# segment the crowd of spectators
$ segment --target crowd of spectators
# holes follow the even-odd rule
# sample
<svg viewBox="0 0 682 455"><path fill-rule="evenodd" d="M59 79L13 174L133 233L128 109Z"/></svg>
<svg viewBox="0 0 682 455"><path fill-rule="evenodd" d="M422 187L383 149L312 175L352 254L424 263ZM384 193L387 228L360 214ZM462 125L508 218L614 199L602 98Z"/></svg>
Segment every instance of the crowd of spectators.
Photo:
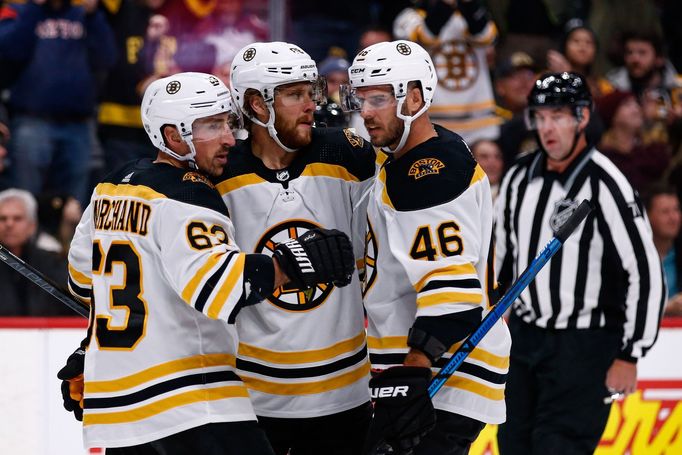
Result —
<svg viewBox="0 0 682 455"><path fill-rule="evenodd" d="M432 109L435 120L463 136L490 177L494 190L514 159L536 148L536 138L525 127L526 97L538 75L546 71L576 71L588 78L596 109L588 128L588 139L621 169L643 198L666 271L670 293L668 313L682 315L680 231L680 206L682 173L682 80L677 71L682 65L680 28L672 18L679 17L682 2L671 0L457 0L320 2L311 0L282 0L283 9L271 12L269 0L213 0L0 0L0 190L0 222L0 243L62 283L66 270L65 256L70 237L96 180L128 160L155 155L142 128L139 110L141 95L149 82L179 71L205 71L228 81L231 62L237 50L249 42L273 39L268 28L270 14L285 14L286 32L281 38L300 45L318 62L319 72L328 79L329 99L314 115L318 126L353 126L363 135L361 119L341 112L337 87L348 80L347 70L356 52L376 42L399 38L418 41L430 50L440 79ZM4 265L0 265L0 283L11 284L17 304L0 304L0 315L62 315L57 302L48 304L28 282L17 277ZM16 239L17 226L23 226L23 238Z"/></svg>

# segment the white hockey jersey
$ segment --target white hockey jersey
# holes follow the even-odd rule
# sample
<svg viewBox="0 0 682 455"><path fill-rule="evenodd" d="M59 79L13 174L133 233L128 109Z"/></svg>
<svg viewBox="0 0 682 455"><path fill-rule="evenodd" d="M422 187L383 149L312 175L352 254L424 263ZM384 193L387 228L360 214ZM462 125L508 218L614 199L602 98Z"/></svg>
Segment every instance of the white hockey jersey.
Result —
<svg viewBox="0 0 682 455"><path fill-rule="evenodd" d="M69 288L75 295L91 303L90 338L85 360L84 439L86 447L117 447L141 444L208 423L256 420L245 386L235 372L236 332L232 321L240 304L248 297L244 290L245 254L238 251L233 239L233 230L223 203L213 185L202 174L147 160L142 160L125 166L97 186L74 236L69 253Z"/></svg>
<svg viewBox="0 0 682 455"><path fill-rule="evenodd" d="M438 88L435 92L433 102L429 112L430 117L439 124L461 135L468 144L480 139L496 139L499 135L499 128L503 120L494 113L496 105L486 57L486 50L493 45L497 37L497 28L492 20L476 35L469 34L466 21L460 12L455 12L437 33L429 30L424 20L426 12L408 7L396 17L393 28L396 38L412 40L425 46L431 54L438 77Z"/></svg>
<svg viewBox="0 0 682 455"><path fill-rule="evenodd" d="M408 350L407 335L417 317L455 317L458 313L482 307L482 318L488 312L493 301L494 285L492 250L492 201L487 177L472 157L466 145L459 136L439 126L435 126L438 136L418 146L396 160L387 159L375 180L367 210L368 220L366 240L364 300L368 318L368 343L372 369L382 369L401 364ZM505 322L500 319L433 399L434 407L489 423L502 423L505 419L504 389L508 370L511 341ZM437 363L433 369L434 373L444 365L459 345L455 344Z"/></svg>
<svg viewBox="0 0 682 455"><path fill-rule="evenodd" d="M263 303L243 309L236 324L240 341L237 363L238 373L248 386L256 415L283 418L301 418L323 416L351 409L369 401L368 382L369 367L359 278L355 274L352 283L342 288L324 284L306 292L288 287L281 288ZM314 227L333 228L343 231L352 238L358 259L362 258L366 199L360 201L371 183L375 170L375 154L370 144L345 128L313 129L313 142L302 149L289 168L276 171L267 168L251 153L249 141L240 143L230 151L228 170L217 186L232 216L238 244L246 251L271 254L276 243L297 236Z"/></svg>

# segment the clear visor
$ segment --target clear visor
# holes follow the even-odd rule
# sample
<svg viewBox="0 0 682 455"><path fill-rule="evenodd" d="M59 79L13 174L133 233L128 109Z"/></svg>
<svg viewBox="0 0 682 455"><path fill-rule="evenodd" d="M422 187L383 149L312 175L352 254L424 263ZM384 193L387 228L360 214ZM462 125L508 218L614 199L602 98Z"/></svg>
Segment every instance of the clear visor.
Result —
<svg viewBox="0 0 682 455"><path fill-rule="evenodd" d="M574 126L578 123L577 112L574 112L568 109L550 109L546 108L540 109L535 109L527 108L524 112L524 118L527 129L531 131L551 126L560 127L570 127Z"/></svg>
<svg viewBox="0 0 682 455"><path fill-rule="evenodd" d="M318 104L323 104L327 102L327 89L326 78L319 76L316 80L308 83L296 83L279 86L275 88L275 95L278 101L285 107L290 107L311 102Z"/></svg>
<svg viewBox="0 0 682 455"><path fill-rule="evenodd" d="M236 136L243 127L241 116L232 112L215 115L210 117L202 118L195 120L192 125L192 136L194 142L199 142L215 140L223 135L227 135Z"/></svg>
<svg viewBox="0 0 682 455"><path fill-rule="evenodd" d="M354 112L368 109L375 110L382 109L394 105L396 101L395 97L392 93L377 91L372 91L362 94L358 94L356 89L347 84L340 85L339 94L341 108L346 112Z"/></svg>

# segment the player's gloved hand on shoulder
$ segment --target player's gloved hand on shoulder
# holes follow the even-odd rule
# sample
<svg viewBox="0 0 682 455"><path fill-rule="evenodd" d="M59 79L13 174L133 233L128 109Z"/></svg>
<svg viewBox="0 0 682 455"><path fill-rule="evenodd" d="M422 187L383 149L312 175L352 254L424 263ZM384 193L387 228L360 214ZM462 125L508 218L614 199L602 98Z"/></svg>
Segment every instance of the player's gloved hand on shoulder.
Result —
<svg viewBox="0 0 682 455"><path fill-rule="evenodd" d="M428 393L428 388L431 378L431 370L425 367L399 366L387 369L370 380L371 395L374 402L374 414L370 427L365 447L365 454L374 454L388 443L395 453L408 453L419 444L422 438L435 427L436 420L436 414L431 400Z"/></svg>
<svg viewBox="0 0 682 455"><path fill-rule="evenodd" d="M85 349L79 346L68 358L66 365L57 373L57 377L62 380L61 389L64 408L68 411L74 413L75 418L79 421L83 420L84 369Z"/></svg>
<svg viewBox="0 0 682 455"><path fill-rule="evenodd" d="M351 281L355 263L352 245L347 235L336 229L312 229L295 239L290 239L277 245L274 251L274 255L278 261L281 268L291 280L291 284L300 288L308 288L320 283L327 283L331 282L335 285L341 287L348 285Z"/></svg>

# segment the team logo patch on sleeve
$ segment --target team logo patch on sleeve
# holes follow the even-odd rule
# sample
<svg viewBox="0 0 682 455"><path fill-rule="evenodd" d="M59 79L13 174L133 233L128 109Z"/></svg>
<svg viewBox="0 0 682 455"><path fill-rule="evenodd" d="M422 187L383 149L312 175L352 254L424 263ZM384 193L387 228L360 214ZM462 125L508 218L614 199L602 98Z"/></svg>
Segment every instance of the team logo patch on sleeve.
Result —
<svg viewBox="0 0 682 455"><path fill-rule="evenodd" d="M446 166L439 160L435 158L423 158L413 163L408 172L408 175L413 177L417 180L427 175L439 174L440 170Z"/></svg>
<svg viewBox="0 0 682 455"><path fill-rule="evenodd" d="M344 127L343 132L351 146L355 148L361 148L364 143L364 139L356 134L354 130L355 129L345 128Z"/></svg>
<svg viewBox="0 0 682 455"><path fill-rule="evenodd" d="M207 185L212 188L216 187L211 183L209 179L203 175L199 173L190 171L184 174L182 181L189 181L197 183L203 183Z"/></svg>

